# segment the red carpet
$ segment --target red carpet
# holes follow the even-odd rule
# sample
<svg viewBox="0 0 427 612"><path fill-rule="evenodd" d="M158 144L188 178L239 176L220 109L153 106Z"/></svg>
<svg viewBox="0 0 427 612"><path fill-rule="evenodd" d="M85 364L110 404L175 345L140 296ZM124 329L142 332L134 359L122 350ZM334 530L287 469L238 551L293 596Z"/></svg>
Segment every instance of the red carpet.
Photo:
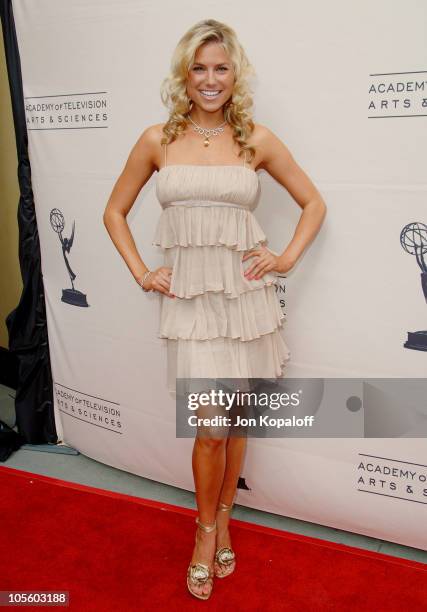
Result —
<svg viewBox="0 0 427 612"><path fill-rule="evenodd" d="M115 493L0 466L0 590L69 590L71 611L100 611L181 610L252 610L366 612L427 610L427 565L304 536L258 526L232 519L233 544L239 559L234 576L215 581L213 594L208 602L196 600L186 591L185 576L193 545L195 532L194 511L166 504ZM41 609L30 605L26 610Z"/></svg>

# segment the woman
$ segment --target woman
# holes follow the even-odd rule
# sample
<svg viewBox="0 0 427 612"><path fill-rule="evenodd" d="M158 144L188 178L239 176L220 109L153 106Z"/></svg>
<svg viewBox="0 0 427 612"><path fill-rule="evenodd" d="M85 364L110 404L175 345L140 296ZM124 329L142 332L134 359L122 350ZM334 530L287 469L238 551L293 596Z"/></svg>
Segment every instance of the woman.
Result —
<svg viewBox="0 0 427 612"><path fill-rule="evenodd" d="M325 216L326 206L315 186L295 161L286 146L267 128L252 121L250 110L252 102L247 81L251 67L234 31L225 24L211 19L199 22L184 35L174 52L170 75L163 83L162 100L171 109L168 122L148 127L133 147L124 169L114 187L104 214L104 224L135 279L145 290L161 293L162 307L160 336L168 339L168 371L170 384L177 378L280 377L290 356L282 335L282 316L275 291L277 275L289 272L317 233ZM213 586L213 577L224 577L233 573L236 563L228 527L229 517L245 452L246 437L196 436L192 459L198 511L195 545L187 574L187 587L199 599L209 599ZM293 237L281 255L276 255L266 247L267 239L252 213L259 195L258 169L264 169L285 187L303 211ZM137 251L126 218L139 192L155 170L158 171L157 194L163 207L154 242L165 249L165 265L150 272Z"/></svg>

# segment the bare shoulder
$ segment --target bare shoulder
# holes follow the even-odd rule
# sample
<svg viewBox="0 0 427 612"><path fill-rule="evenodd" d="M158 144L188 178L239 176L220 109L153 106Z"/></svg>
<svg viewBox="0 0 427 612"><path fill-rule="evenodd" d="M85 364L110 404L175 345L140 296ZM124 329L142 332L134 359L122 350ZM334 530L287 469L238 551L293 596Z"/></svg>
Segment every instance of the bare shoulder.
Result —
<svg viewBox="0 0 427 612"><path fill-rule="evenodd" d="M299 206L303 209L311 201L315 199L322 200L324 206L322 198L318 190L312 181L300 166L287 146L272 130L263 125L257 124L249 141L256 147L255 165L256 169L263 169L287 190Z"/></svg>
<svg viewBox="0 0 427 612"><path fill-rule="evenodd" d="M270 144L275 140L279 139L278 138L271 129L262 124L256 123L254 125L254 129L251 135L251 139L253 139L253 144L257 145L261 145Z"/></svg>
<svg viewBox="0 0 427 612"><path fill-rule="evenodd" d="M163 136L163 128L165 124L166 123L157 123L159 124L154 124L146 128L147 135L154 140L160 144L160 140Z"/></svg>
<svg viewBox="0 0 427 612"><path fill-rule="evenodd" d="M289 150L283 141L268 127L262 124L256 123L254 129L248 142L254 145L256 149L255 163L257 169L266 169L270 160L278 155L284 156L291 155Z"/></svg>
<svg viewBox="0 0 427 612"><path fill-rule="evenodd" d="M161 149L162 128L164 124L160 123L161 124L154 124L146 127L142 132L133 147L133 152L135 156L145 160L145 163L151 165L153 171L158 169L160 157Z"/></svg>

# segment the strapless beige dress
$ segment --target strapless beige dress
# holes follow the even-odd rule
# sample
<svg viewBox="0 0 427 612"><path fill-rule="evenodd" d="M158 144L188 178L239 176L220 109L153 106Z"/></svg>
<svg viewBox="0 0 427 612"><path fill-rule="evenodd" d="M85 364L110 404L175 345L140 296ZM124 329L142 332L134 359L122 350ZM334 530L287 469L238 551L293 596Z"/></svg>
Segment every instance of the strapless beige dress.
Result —
<svg viewBox="0 0 427 612"><path fill-rule="evenodd" d="M254 261L254 257L242 262L243 254L269 242L253 213L259 202L261 188L258 173L244 165L200 165L174 164L163 166L157 174L156 194L162 208L152 244L161 247L164 253L164 265L172 268L170 291L177 296L173 299L161 293L160 323L158 337L167 340L167 386L171 393L176 393L176 378L191 379L209 378L218 380L232 378L242 382L254 378L276 379L284 376L285 367L290 358L290 352L284 340L284 316L277 296L278 272L269 272L259 279L248 280L243 273Z"/></svg>

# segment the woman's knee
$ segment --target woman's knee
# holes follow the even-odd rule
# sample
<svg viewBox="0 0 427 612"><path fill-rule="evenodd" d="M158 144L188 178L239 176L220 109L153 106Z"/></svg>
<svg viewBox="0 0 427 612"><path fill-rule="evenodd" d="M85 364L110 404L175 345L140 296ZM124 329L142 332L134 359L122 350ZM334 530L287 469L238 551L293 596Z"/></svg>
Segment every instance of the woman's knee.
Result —
<svg viewBox="0 0 427 612"><path fill-rule="evenodd" d="M204 432L201 436L200 434L196 437L196 441L202 449L208 450L215 451L225 446L227 441L227 437L216 437L210 434L210 432Z"/></svg>

